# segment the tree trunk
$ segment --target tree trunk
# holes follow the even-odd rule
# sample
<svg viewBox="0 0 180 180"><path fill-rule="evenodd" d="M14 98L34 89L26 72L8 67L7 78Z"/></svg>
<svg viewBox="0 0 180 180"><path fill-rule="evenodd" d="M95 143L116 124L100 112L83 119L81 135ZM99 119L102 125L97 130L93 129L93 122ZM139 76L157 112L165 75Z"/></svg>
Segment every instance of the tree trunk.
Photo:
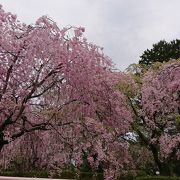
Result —
<svg viewBox="0 0 180 180"><path fill-rule="evenodd" d="M6 140L4 140L4 133L2 132L0 132L0 153L1 151L4 146L4 145L8 144L8 141Z"/></svg>
<svg viewBox="0 0 180 180"><path fill-rule="evenodd" d="M161 167L160 174L164 176L173 176L173 168L171 164L171 163L166 164L168 163L162 163Z"/></svg>
<svg viewBox="0 0 180 180"><path fill-rule="evenodd" d="M169 162L170 163L161 162L159 158L158 151L158 149L156 145L151 144L149 145L151 152L152 150L153 157L156 164L160 173L160 175L167 176L172 176L173 174L173 168L171 163Z"/></svg>
<svg viewBox="0 0 180 180"><path fill-rule="evenodd" d="M1 143L0 141L0 153L4 145L2 144Z"/></svg>

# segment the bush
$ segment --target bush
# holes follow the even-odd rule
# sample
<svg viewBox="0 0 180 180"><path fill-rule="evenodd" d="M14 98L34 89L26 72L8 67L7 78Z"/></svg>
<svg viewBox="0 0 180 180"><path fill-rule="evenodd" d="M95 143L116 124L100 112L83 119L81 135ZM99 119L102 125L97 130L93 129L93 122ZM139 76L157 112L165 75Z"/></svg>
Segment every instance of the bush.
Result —
<svg viewBox="0 0 180 180"><path fill-rule="evenodd" d="M68 170L63 170L60 176L60 178L65 179L74 179L76 175L75 172ZM58 178L59 178L59 177L58 176Z"/></svg>
<svg viewBox="0 0 180 180"><path fill-rule="evenodd" d="M93 173L85 172L81 172L79 178L79 180L92 180L93 176ZM97 175L96 180L103 180L104 179L103 174L104 173L97 173Z"/></svg>
<svg viewBox="0 0 180 180"><path fill-rule="evenodd" d="M133 175L129 173L130 174L128 174L124 176L119 177L117 180L133 180L134 178L134 176Z"/></svg>
<svg viewBox="0 0 180 180"><path fill-rule="evenodd" d="M17 177L31 177L44 178L48 178L48 172L46 171L30 171L26 172L14 171L2 171L4 172L0 172L0 176L4 176ZM63 170L60 176L54 176L53 178L71 179L77 179L76 176L77 176L75 171L67 170ZM79 175L78 179L81 180L92 180L93 174L94 173L86 172L81 172ZM103 173L97 173L97 175L96 180L101 180L105 179L103 177Z"/></svg>
<svg viewBox="0 0 180 180"><path fill-rule="evenodd" d="M136 177L135 180L180 180L180 177L172 177L158 176L147 176L145 177Z"/></svg>
<svg viewBox="0 0 180 180"><path fill-rule="evenodd" d="M30 171L26 172L14 171L3 171L5 172L0 172L1 177L2 176L6 176L21 177L31 177L44 178L48 178L48 172L46 171Z"/></svg>
<svg viewBox="0 0 180 180"><path fill-rule="evenodd" d="M136 171L137 177L139 177L143 176L143 177L147 176L147 174L145 170L138 170Z"/></svg>

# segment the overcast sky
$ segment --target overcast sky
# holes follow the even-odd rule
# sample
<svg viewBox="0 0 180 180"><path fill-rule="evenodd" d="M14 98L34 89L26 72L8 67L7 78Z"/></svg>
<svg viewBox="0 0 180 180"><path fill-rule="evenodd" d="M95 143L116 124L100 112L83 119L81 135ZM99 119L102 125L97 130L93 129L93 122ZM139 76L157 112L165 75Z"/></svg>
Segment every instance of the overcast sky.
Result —
<svg viewBox="0 0 180 180"><path fill-rule="evenodd" d="M59 27L63 27L69 25L82 26L86 28L85 36L87 37L88 41L92 42L100 46L104 47L105 54L112 58L118 69L123 70L130 64L138 62L140 56L144 50L152 47L152 44L157 42L162 39L169 41L180 37L180 0L0 0L0 2L5 10L18 15L18 19L26 23L34 23L38 17L45 15L49 16L58 23Z"/></svg>

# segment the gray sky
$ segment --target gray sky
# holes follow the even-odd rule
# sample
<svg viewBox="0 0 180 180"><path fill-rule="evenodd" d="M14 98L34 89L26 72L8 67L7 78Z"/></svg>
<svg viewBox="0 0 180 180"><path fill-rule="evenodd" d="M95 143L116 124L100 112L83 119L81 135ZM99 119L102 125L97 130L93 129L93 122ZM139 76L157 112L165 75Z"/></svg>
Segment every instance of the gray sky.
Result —
<svg viewBox="0 0 180 180"><path fill-rule="evenodd" d="M63 27L69 25L82 26L86 28L85 36L87 37L88 41L92 42L100 46L104 47L105 54L112 58L113 61L120 70L124 70L129 64L138 62L140 56L144 50L152 47L152 44L157 42L162 39L169 41L180 37L180 14L179 10L180 6L180 0L0 0L0 2L5 10L18 15L18 19L26 23L34 23L38 17L45 15L49 16L58 23L59 27Z"/></svg>

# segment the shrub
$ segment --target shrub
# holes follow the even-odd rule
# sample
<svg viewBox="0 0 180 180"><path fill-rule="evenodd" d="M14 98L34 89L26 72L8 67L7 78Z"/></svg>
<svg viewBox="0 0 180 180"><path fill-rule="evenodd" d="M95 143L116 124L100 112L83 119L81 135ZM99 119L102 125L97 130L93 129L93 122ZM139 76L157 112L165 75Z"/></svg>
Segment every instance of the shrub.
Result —
<svg viewBox="0 0 180 180"><path fill-rule="evenodd" d="M147 176L145 177L136 177L135 180L180 180L180 177L172 177L158 176Z"/></svg>
<svg viewBox="0 0 180 180"><path fill-rule="evenodd" d="M25 172L21 171L23 172L17 171L3 171L5 172L0 172L1 177L2 176L6 176L21 177L31 177L44 178L48 178L48 172L46 171L31 171Z"/></svg>

